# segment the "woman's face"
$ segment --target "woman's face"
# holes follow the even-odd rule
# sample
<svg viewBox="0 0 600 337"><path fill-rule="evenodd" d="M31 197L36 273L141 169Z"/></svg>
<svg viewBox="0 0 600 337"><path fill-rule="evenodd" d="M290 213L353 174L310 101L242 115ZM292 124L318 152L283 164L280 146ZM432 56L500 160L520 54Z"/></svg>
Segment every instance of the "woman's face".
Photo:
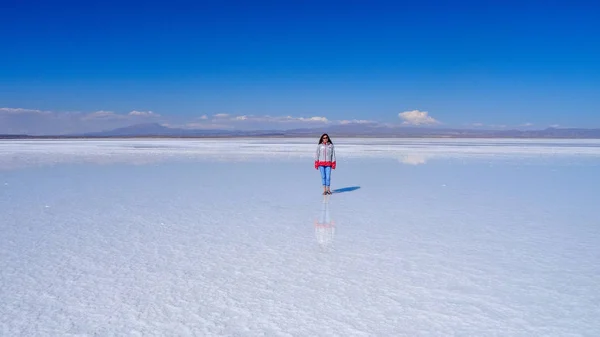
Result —
<svg viewBox="0 0 600 337"><path fill-rule="evenodd" d="M323 143L327 143L329 142L328 135L327 137L326 135L322 137L322 139Z"/></svg>

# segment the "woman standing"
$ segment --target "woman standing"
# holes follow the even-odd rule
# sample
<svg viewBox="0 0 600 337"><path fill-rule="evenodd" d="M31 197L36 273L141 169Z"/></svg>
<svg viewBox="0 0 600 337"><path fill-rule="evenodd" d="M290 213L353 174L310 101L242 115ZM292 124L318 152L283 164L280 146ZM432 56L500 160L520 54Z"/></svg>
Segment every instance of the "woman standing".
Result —
<svg viewBox="0 0 600 337"><path fill-rule="evenodd" d="M319 140L315 157L315 164L314 162L315 169L319 170L321 174L322 183L324 190L322 195L332 194L330 188L330 184L331 170L336 168L336 162L335 151L334 146L331 140L327 134L323 134Z"/></svg>

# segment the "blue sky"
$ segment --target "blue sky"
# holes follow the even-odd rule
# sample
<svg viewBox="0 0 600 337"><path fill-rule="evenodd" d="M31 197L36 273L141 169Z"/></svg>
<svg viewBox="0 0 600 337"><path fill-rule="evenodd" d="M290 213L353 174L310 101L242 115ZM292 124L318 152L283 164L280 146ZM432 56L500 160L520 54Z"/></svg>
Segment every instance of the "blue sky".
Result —
<svg viewBox="0 0 600 337"><path fill-rule="evenodd" d="M296 127L302 125L367 122L444 127L522 128L569 127L600 127L600 5L587 1L504 2L500 5L483 2L421 2L413 4L370 1L250 1L243 3L229 1L94 3L61 1L38 3L12 0L0 3L0 132L66 132L106 128L151 121L181 127L230 128Z"/></svg>

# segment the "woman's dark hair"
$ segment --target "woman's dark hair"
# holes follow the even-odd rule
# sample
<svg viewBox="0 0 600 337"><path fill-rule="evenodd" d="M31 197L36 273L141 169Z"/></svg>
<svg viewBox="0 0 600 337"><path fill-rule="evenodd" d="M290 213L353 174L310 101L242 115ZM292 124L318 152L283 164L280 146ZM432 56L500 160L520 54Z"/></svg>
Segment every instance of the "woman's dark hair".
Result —
<svg viewBox="0 0 600 337"><path fill-rule="evenodd" d="M323 143L323 137L327 136L328 139L331 144L333 144L332 140L331 139L327 133L323 133L325 134L322 134L319 140L319 141L318 145L319 144Z"/></svg>

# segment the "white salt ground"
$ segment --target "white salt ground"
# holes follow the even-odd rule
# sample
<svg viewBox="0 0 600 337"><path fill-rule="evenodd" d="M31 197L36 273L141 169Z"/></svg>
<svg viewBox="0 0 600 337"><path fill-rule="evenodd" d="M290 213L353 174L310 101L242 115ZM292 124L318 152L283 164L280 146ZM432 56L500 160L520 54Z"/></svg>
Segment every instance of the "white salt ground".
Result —
<svg viewBox="0 0 600 337"><path fill-rule="evenodd" d="M320 177L312 165L314 140L274 140L171 141L167 140L53 141L0 141L0 290L0 336L184 335L209 336L595 336L600 335L600 218L598 214L600 141L432 140L339 140L336 144L339 165L332 175L332 189L342 191L329 197L321 196Z"/></svg>

